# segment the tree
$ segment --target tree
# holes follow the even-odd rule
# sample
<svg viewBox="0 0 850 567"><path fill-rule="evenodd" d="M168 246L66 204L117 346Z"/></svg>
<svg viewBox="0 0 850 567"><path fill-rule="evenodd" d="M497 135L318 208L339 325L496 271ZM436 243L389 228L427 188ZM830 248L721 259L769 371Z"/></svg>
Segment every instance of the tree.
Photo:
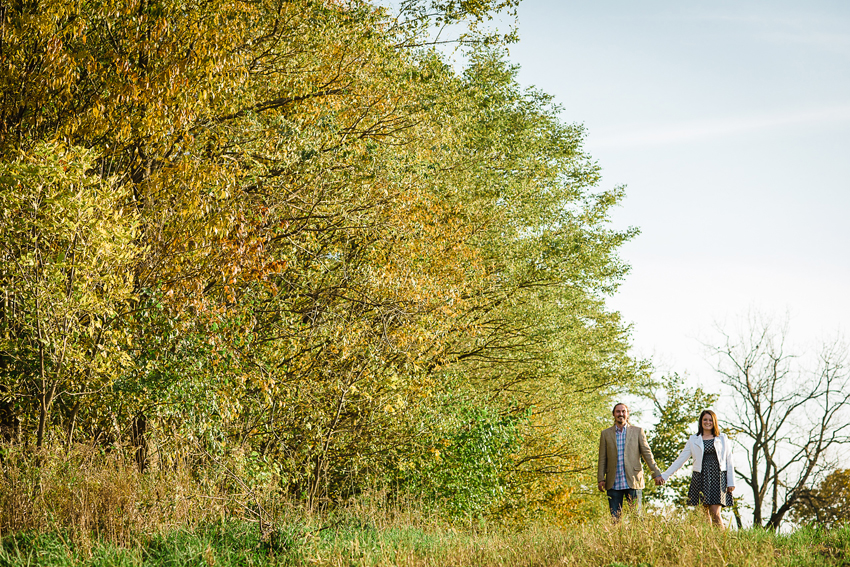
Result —
<svg viewBox="0 0 850 567"><path fill-rule="evenodd" d="M512 515L552 513L568 516L579 501L581 475L591 468L598 431L585 425L608 413L608 388L633 382L646 369L628 355L628 330L618 316L605 308L605 296L614 292L628 269L617 257L618 247L637 232L633 229L618 231L610 229L608 214L623 196L622 189L598 192L599 168L583 149L584 129L579 125L562 123L561 110L546 93L520 87L516 80L517 70L498 49L479 49L470 54L470 64L462 76L460 96L453 100L455 127L461 135L461 148L441 161L442 184L459 192L481 229L467 239L481 272L454 307L453 330L441 339L449 367L464 376L463 387L476 404L484 403L514 420L522 442L505 470L512 495L506 502Z"/></svg>
<svg viewBox="0 0 850 567"><path fill-rule="evenodd" d="M469 69L460 75L428 46L434 26L470 21L474 31L457 39L462 44L491 42L482 26L495 8L513 9L516 0L407 1L394 21L383 8L358 0L224 2L172 0L13 3L2 10L4 74L0 75L0 159L5 165L54 138L97 156L80 175L114 186L114 198L97 204L133 228L131 259L114 258L111 275L130 285L126 307L108 320L116 342L109 371L95 375L91 409L68 437L102 442L146 435L163 461L192 449L203 456L238 456L276 481L278 491L312 502L351 495L375 482L407 482L445 496L477 474L481 481L463 497L477 510L498 506L494 494L508 494L513 504L567 502L590 458L596 431L580 426L607 412L607 389L630 382L645 369L628 355L628 328L604 303L627 271L616 251L635 231L610 229L608 214L622 200L623 190L598 191L599 168L582 148L584 129L562 122L550 96L518 86L516 72L498 48L471 52ZM5 376L9 384L24 384L40 359L34 349L15 351L18 362ZM44 428L24 427L22 437L66 423L74 408L51 414L45 402ZM28 416L36 412L33 394L16 387L3 393ZM430 485L422 479L434 470L438 445L443 459L459 466ZM20 310L7 312L10 342L27 337ZM10 250L30 247L29 232L8 233ZM123 295L101 296L97 298L121 305Z"/></svg>
<svg viewBox="0 0 850 567"><path fill-rule="evenodd" d="M85 399L103 394L130 361L126 349L130 339L120 322L134 299L131 267L141 250L136 243L139 218L126 203L127 193L91 172L96 158L93 152L79 148L64 148L57 144L43 144L11 163L0 163L0 290L4 297L0 319L2 364L0 377L9 400L37 408L36 445L42 446L55 402L69 400L64 421L70 443L81 406L84 414L98 408Z"/></svg>
<svg viewBox="0 0 850 567"><path fill-rule="evenodd" d="M850 469L839 469L833 471L822 480L816 487L802 490L791 511L791 517L795 522L811 524L828 528L832 528L850 521Z"/></svg>
<svg viewBox="0 0 850 567"><path fill-rule="evenodd" d="M746 330L735 337L722 331L723 344L709 349L717 358L715 369L733 392L734 412L728 422L745 454L736 458L736 472L750 488L753 500L753 525L776 529L812 483L829 469L828 456L831 448L850 442L850 376L846 364L847 350L839 341L823 345L814 358L814 364L808 368L803 366L801 357L789 351L787 345L787 324L777 325L758 316L750 316Z"/></svg>

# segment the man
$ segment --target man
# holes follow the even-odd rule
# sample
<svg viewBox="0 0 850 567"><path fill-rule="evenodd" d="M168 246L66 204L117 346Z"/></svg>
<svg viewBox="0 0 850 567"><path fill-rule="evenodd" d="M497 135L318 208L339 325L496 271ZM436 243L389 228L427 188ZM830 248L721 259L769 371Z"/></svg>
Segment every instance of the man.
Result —
<svg viewBox="0 0 850 567"><path fill-rule="evenodd" d="M607 491L610 513L615 519L620 516L624 499L630 503L640 506L642 491L644 487L644 478L640 458L646 462L652 472L656 485L663 485L662 473L655 462L644 432L641 428L629 425L629 409L624 403L617 403L612 410L615 423L613 427L603 430L600 437L598 468L598 487L600 491Z"/></svg>

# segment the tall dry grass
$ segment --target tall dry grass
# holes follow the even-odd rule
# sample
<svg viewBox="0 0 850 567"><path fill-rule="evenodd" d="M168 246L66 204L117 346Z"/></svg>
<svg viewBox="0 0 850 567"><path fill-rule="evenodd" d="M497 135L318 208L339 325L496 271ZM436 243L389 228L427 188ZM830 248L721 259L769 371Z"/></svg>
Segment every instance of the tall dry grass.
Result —
<svg viewBox="0 0 850 567"><path fill-rule="evenodd" d="M141 474L133 461L92 447L78 446L69 452L53 449L32 450L17 446L5 446L0 449L0 535L22 532L48 533L55 532L66 534L77 544L86 544L92 538L105 540L120 545L130 545L145 535L213 521L227 515L239 514L243 508L237 494L223 478L200 478L183 465Z"/></svg>
<svg viewBox="0 0 850 567"><path fill-rule="evenodd" d="M530 526L520 532L495 529L454 530L446 529L431 530L427 528L411 531L410 527L386 528L380 533L365 531L353 532L339 531L322 544L304 545L301 564L346 567L353 565L432 567L470 565L486 567L574 566L579 567L618 567L633 566L674 567L764 567L782 564L783 554L772 537L754 537L747 532L721 531L707 524L703 518L689 515L681 516L632 515L617 524L601 521L561 528L546 526Z"/></svg>
<svg viewBox="0 0 850 567"><path fill-rule="evenodd" d="M0 565L282 565L447 567L451 566L520 567L569 565L579 567L722 567L815 566L845 565L850 552L850 529L827 531L803 530L787 536L759 530L723 531L710 526L700 514L627 513L618 524L602 518L562 528L542 524L508 528L490 523L451 524L422 502L396 499L379 490L328 510L309 510L281 500L270 490L250 489L226 467L210 467L214 472L202 477L185 467L172 467L140 474L133 464L116 455L80 447L69 453L58 451L33 452L6 446L2 450L0 485Z"/></svg>

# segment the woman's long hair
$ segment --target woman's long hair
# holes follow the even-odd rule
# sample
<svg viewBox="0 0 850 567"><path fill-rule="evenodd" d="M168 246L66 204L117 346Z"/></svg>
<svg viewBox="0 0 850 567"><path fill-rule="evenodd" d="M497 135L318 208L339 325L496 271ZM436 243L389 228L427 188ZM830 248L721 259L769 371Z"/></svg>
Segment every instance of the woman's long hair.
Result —
<svg viewBox="0 0 850 567"><path fill-rule="evenodd" d="M703 431L702 422L704 415L710 415L713 423L712 428L712 432L715 437L719 436L719 431L718 420L716 414L711 410L703 410L699 417L697 435L702 435Z"/></svg>

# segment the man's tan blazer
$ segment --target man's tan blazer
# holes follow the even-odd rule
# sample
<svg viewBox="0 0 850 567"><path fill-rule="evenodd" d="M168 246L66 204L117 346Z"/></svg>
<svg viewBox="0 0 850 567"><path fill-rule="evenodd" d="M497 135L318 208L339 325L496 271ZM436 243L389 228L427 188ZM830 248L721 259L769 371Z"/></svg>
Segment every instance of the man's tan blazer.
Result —
<svg viewBox="0 0 850 567"><path fill-rule="evenodd" d="M656 464L644 432L641 428L630 425L626 429L626 438L624 456L625 477L629 487L633 489L643 489L645 485L644 477L640 460L641 456L649 467L654 478L663 475ZM615 432L616 425L602 431L600 438L597 481L600 482L604 481L606 489L612 489L615 481L617 458L617 450Z"/></svg>

